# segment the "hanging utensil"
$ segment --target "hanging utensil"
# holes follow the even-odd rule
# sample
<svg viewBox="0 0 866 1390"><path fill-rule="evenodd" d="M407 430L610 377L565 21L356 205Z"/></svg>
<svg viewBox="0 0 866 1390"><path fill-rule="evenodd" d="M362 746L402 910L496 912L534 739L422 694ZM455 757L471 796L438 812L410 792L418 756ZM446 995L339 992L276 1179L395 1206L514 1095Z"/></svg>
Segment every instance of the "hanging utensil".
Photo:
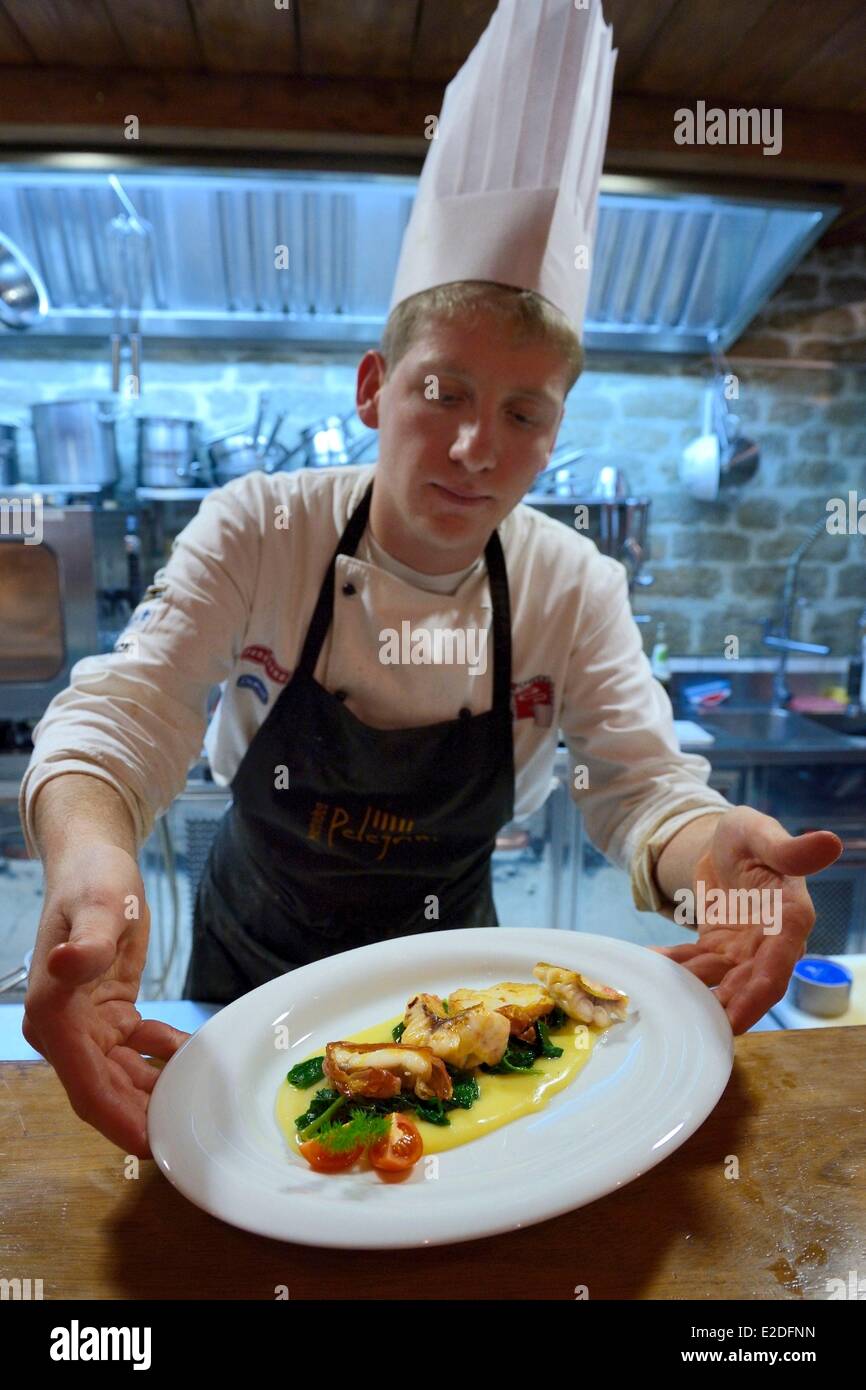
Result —
<svg viewBox="0 0 866 1390"><path fill-rule="evenodd" d="M679 478L691 495L702 500L715 500L718 494L721 448L716 426L716 394L713 386L708 386L704 394L702 434L683 449L679 465Z"/></svg>
<svg viewBox="0 0 866 1390"><path fill-rule="evenodd" d="M141 349L140 314L149 268L150 224L135 223L123 213L110 220L107 230L108 261L113 310L111 349L112 392L120 391L121 366L124 338L128 340L130 353L130 395L141 395Z"/></svg>
<svg viewBox="0 0 866 1390"><path fill-rule="evenodd" d="M10 329L23 330L33 326L48 311L48 298L46 289L38 273L12 241L0 233L0 322Z"/></svg>
<svg viewBox="0 0 866 1390"><path fill-rule="evenodd" d="M116 393L120 390L122 347L124 337L128 337L130 353L130 395L141 396L142 343L140 328L140 316L150 270L150 256L152 232L151 224L141 218L116 176L110 174L109 182L123 205L125 211L111 220L107 227L108 264L113 313L111 344L111 373L112 391Z"/></svg>
<svg viewBox="0 0 866 1390"><path fill-rule="evenodd" d="M719 488L738 486L750 481L757 471L760 459L760 452L755 442L741 433L739 417L730 411L726 390L726 382L731 373L714 337L712 346L714 363L717 374L717 398L716 426L720 445Z"/></svg>
<svg viewBox="0 0 866 1390"><path fill-rule="evenodd" d="M139 398L142 390L142 370L143 354L140 317L150 266L150 226L145 223L130 223L131 236L128 245L128 258L130 321L130 356L131 376L134 383L134 394Z"/></svg>

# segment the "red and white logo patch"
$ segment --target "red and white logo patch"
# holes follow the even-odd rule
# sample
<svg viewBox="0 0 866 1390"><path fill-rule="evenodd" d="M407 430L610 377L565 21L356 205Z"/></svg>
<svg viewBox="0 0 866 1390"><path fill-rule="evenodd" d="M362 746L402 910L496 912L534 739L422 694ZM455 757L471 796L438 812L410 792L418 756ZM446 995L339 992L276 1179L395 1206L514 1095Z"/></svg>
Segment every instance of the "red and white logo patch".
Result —
<svg viewBox="0 0 866 1390"><path fill-rule="evenodd" d="M516 720L531 717L538 726L548 728L552 726L554 707L554 686L551 678L539 675L525 681L512 684L512 717Z"/></svg>
<svg viewBox="0 0 866 1390"><path fill-rule="evenodd" d="M254 644L245 647L241 653L241 659L254 661L264 666L268 676L277 683L285 685L290 673L278 664L271 649L261 645Z"/></svg>

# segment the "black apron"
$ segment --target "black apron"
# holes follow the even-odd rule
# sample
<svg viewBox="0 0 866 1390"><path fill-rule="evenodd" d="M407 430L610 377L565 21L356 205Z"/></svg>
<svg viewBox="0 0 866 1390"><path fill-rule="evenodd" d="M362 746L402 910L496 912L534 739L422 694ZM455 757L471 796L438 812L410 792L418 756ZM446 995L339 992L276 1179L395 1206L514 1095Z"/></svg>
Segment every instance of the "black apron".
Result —
<svg viewBox="0 0 866 1390"><path fill-rule="evenodd" d="M492 894L490 860L498 830L514 816L514 769L511 705L511 619L506 565L498 533L493 531L485 551L493 609L493 701L491 710L477 715L461 709L451 721L387 731L365 725L345 707L346 692L329 693L312 675L333 615L337 556L354 554L368 520L373 482L345 528L324 579L297 668L249 745L232 782L233 802L221 821L200 882L195 902L192 953L182 997L223 1004L283 973L321 958L373 942L434 930L498 925ZM337 602L362 602L352 585L346 584Z"/></svg>

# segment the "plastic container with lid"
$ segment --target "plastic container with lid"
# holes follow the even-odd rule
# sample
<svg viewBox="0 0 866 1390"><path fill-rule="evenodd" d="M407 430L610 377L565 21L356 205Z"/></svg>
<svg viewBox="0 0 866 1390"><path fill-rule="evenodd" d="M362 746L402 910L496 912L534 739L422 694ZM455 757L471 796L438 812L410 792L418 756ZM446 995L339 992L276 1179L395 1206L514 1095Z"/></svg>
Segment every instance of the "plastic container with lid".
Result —
<svg viewBox="0 0 866 1390"><path fill-rule="evenodd" d="M797 962L793 970L789 991L791 1002L804 1012L824 1017L834 1017L845 1013L849 1008L853 977L847 968L825 957L807 955Z"/></svg>

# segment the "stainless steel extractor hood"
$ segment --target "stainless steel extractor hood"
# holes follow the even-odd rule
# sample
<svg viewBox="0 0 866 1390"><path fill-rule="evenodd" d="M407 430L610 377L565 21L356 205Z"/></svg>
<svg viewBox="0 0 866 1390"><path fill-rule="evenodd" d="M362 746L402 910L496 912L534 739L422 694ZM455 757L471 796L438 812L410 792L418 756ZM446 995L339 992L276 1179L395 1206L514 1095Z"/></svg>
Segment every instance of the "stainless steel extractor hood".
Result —
<svg viewBox="0 0 866 1390"><path fill-rule="evenodd" d="M140 212L154 225L154 246L149 294L141 320L145 336L197 339L283 340L328 346L377 342L385 318L403 233L418 180L399 174L282 170L230 171L135 164L131 170L106 156L57 159L59 167L0 165L0 227L36 265L47 285L51 308L32 335L104 336L111 330L111 303L106 262L105 225L120 209L106 175L116 171ZM739 184L606 176L602 180L598 231L584 337L589 350L705 353L716 334L723 350L736 340L764 302L821 235L841 206L824 190L753 191Z"/></svg>

